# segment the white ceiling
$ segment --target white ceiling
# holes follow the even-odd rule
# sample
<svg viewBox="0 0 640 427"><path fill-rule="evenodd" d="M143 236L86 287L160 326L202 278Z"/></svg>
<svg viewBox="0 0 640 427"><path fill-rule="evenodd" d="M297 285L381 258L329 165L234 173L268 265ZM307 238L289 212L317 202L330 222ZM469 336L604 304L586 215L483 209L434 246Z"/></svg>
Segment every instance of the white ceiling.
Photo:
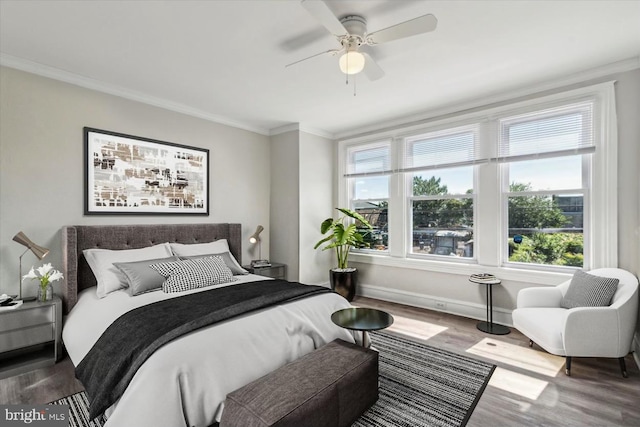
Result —
<svg viewBox="0 0 640 427"><path fill-rule="evenodd" d="M432 13L438 18L437 31L374 47L371 52L387 76L371 83L362 75L357 76L357 97L337 65L337 58L326 54L285 69L287 63L336 47L336 40L295 0L217 1L18 1L0 0L0 64L47 74L182 111L264 133L293 123L337 136L354 129L490 97L516 89L534 86L620 61L637 65L640 54L640 1L484 1L364 0L326 1L336 15L359 14L367 19L370 32L425 14Z"/></svg>

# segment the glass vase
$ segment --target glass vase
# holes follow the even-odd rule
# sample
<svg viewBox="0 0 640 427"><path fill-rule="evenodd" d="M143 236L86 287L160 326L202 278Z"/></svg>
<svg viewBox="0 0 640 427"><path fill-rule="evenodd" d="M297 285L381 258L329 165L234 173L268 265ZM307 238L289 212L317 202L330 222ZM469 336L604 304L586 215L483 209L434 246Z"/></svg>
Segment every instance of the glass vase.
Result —
<svg viewBox="0 0 640 427"><path fill-rule="evenodd" d="M48 283L45 287L41 286L38 287L37 300L37 301L44 302L51 300L53 297L53 289L51 283Z"/></svg>

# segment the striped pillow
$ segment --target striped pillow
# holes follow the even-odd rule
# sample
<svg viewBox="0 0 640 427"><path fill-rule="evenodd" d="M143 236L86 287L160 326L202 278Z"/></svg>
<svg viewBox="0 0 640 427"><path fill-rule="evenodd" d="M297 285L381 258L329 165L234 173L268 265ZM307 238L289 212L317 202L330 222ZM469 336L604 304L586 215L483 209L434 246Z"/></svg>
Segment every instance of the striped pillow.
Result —
<svg viewBox="0 0 640 427"><path fill-rule="evenodd" d="M619 279L591 275L583 271L579 270L574 275L567 291L561 302L561 307L567 308L584 307L594 307L609 306L618 286Z"/></svg>
<svg viewBox="0 0 640 427"><path fill-rule="evenodd" d="M232 282L235 280L231 271L225 264L223 260L220 256L213 256L205 258L193 259L175 262L171 262L152 264L149 266L167 278L162 284L163 292L168 293L179 292L214 285Z"/></svg>

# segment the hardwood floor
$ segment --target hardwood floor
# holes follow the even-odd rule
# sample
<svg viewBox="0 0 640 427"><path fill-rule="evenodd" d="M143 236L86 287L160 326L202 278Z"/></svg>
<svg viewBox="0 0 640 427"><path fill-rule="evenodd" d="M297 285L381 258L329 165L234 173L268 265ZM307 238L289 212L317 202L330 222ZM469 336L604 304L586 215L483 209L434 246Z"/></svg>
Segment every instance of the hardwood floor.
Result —
<svg viewBox="0 0 640 427"><path fill-rule="evenodd" d="M74 371L74 367L68 355L59 362L52 366L35 370L16 376L0 380L0 404L44 404L83 390L84 389L80 382L75 379Z"/></svg>
<svg viewBox="0 0 640 427"><path fill-rule="evenodd" d="M488 335L476 329L477 320L360 297L354 301L353 305L379 308L392 313L396 320L390 331L403 334L409 338L424 341L428 344L495 363L498 367L467 424L469 427L502 426L640 426L640 372L632 356L626 357L629 379L622 378L617 359L575 358L572 364L572 377L565 376L563 359L548 354L535 345L532 350L528 346L528 339L515 330L504 336ZM37 370L0 381L0 404L45 403L82 390L82 385L74 378L73 367L68 357L54 366Z"/></svg>
<svg viewBox="0 0 640 427"><path fill-rule="evenodd" d="M632 356L628 355L625 359L630 378L622 378L617 359L591 358L574 358L572 365L572 377L564 375L564 359L548 354L535 345L531 350L528 345L529 340L514 328L510 334L501 336L485 334L476 328L477 320L365 298L356 298L354 305L383 309L395 315L397 327L393 332L402 333L415 337L427 331L445 327L446 329L426 339L427 344L488 361L497 365L497 369L468 422L468 427L510 426L640 426L640 372ZM471 353L467 351L480 343L487 346L484 351ZM550 375L556 365L556 374ZM501 358L496 360L488 356Z"/></svg>

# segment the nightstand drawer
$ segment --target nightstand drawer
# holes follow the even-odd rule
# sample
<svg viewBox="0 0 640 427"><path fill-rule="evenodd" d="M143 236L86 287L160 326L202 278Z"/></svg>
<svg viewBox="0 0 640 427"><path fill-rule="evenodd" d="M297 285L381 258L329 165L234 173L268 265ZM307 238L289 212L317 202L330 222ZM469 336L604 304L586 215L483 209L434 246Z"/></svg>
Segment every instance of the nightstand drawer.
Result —
<svg viewBox="0 0 640 427"><path fill-rule="evenodd" d="M256 274L277 279L285 279L284 268L283 266L280 267L271 267L256 269L254 269L254 274Z"/></svg>
<svg viewBox="0 0 640 427"><path fill-rule="evenodd" d="M286 266L285 264L277 263L273 262L270 266L258 267L254 267L250 265L243 266L246 270L253 274L264 276L276 279L280 279L287 280Z"/></svg>
<svg viewBox="0 0 640 427"><path fill-rule="evenodd" d="M33 326L40 325L47 323L54 323L54 305L45 305L47 306L29 308L13 312L4 312L0 321L0 333Z"/></svg>
<svg viewBox="0 0 640 427"><path fill-rule="evenodd" d="M53 322L28 328L24 328L8 332L0 333L0 352L10 351L16 349L30 346L54 340L55 338L55 330Z"/></svg>

